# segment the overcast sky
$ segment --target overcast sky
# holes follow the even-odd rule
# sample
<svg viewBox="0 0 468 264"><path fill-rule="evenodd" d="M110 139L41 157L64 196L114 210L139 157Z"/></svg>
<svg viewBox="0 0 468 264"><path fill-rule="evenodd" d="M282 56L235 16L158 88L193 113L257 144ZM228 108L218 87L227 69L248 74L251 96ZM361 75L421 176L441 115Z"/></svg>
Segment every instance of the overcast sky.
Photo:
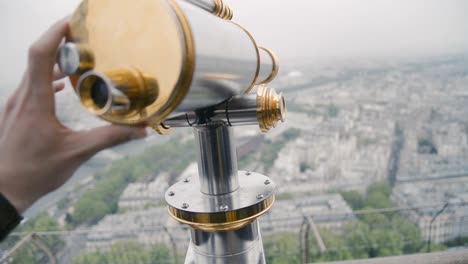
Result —
<svg viewBox="0 0 468 264"><path fill-rule="evenodd" d="M234 9L234 19L249 29L261 45L271 48L284 60L292 58L382 57L436 55L468 52L468 1L464 0L224 0ZM73 11L79 0L0 0L0 89L6 89L5 85L13 85L17 83L25 67L27 48L49 25Z"/></svg>

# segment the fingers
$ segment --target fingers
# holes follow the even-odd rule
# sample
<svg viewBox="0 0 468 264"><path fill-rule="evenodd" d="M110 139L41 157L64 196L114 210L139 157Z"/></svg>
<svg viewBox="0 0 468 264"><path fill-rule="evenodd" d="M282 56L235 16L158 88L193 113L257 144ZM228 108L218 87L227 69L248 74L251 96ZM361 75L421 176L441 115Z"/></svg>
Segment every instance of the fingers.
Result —
<svg viewBox="0 0 468 264"><path fill-rule="evenodd" d="M60 81L55 81L52 86L54 93L57 93L61 91L65 88L65 83Z"/></svg>
<svg viewBox="0 0 468 264"><path fill-rule="evenodd" d="M60 79L63 79L67 77L61 70L57 64L55 64L53 71L53 83L52 87L54 92L56 93L59 92L65 88L65 82L62 80Z"/></svg>
<svg viewBox="0 0 468 264"><path fill-rule="evenodd" d="M59 80L66 77L66 76L61 70L58 65L59 64L55 64L53 70L53 79L54 81Z"/></svg>
<svg viewBox="0 0 468 264"><path fill-rule="evenodd" d="M117 126L119 125L109 125L101 127L88 131L77 132L78 136L79 144L81 144L82 150L89 157L102 150L111 147L124 143L131 140L143 138L147 135L145 127Z"/></svg>
<svg viewBox="0 0 468 264"><path fill-rule="evenodd" d="M50 89L50 85L54 77L53 70L56 59L56 53L60 43L61 43L68 29L68 19L63 19L54 25L45 33L30 47L29 54L29 64L28 71L30 80L34 87L31 87L33 93L39 96L52 96L52 90Z"/></svg>

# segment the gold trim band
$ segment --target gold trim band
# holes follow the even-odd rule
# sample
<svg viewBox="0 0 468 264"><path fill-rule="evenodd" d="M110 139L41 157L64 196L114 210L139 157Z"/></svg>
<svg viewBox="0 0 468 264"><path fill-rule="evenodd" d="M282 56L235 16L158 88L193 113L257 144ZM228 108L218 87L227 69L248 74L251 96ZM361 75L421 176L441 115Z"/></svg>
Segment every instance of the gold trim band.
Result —
<svg viewBox="0 0 468 264"><path fill-rule="evenodd" d="M253 36L248 30L238 23L237 23L233 21L229 21L232 23L236 25L246 32L247 35L249 36L253 43L255 47L257 55L257 69L255 73L255 76L252 83L246 90L244 94L248 94L253 88L256 84L257 80L259 76L260 70L260 55L259 48L256 41Z"/></svg>
<svg viewBox="0 0 468 264"><path fill-rule="evenodd" d="M168 210L169 214L177 221L189 225L193 228L209 232L224 231L229 231L241 228L250 223L269 210L272 206L275 200L274 193L271 196L257 204L236 210L227 212L205 213L191 212L178 209L169 205Z"/></svg>
<svg viewBox="0 0 468 264"><path fill-rule="evenodd" d="M286 104L284 98L282 94L277 94L275 90L267 87L261 84L257 90L257 117L261 131L266 132L272 128L275 127L277 122L280 121L284 122L285 117L287 112Z"/></svg>
<svg viewBox="0 0 468 264"><path fill-rule="evenodd" d="M233 18L233 11L225 4L224 4L222 0L214 0L215 5L215 9L213 12L213 14L223 19L230 20Z"/></svg>
<svg viewBox="0 0 468 264"><path fill-rule="evenodd" d="M273 63L272 67L273 65L272 71L269 77L265 80L260 83L257 85L266 84L274 80L277 75L279 71L279 60L275 53L271 50L267 48L263 47L258 48L261 49L268 53L271 57Z"/></svg>

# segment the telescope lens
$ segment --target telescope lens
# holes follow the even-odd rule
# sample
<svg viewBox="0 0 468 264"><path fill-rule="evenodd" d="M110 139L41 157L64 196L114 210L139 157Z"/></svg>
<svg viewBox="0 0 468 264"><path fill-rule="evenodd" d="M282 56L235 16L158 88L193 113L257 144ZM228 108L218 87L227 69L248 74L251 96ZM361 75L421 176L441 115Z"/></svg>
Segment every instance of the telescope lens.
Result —
<svg viewBox="0 0 468 264"><path fill-rule="evenodd" d="M101 79L97 79L92 86L91 91L91 97L95 104L100 108L104 108L106 105L108 100L109 94L108 88L105 82Z"/></svg>

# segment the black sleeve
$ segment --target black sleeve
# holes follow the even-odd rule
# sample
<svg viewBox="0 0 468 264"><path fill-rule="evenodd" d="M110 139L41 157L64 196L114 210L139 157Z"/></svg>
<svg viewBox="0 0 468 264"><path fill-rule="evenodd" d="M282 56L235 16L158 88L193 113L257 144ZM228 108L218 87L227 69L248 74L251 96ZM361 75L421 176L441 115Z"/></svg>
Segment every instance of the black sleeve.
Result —
<svg viewBox="0 0 468 264"><path fill-rule="evenodd" d="M22 218L19 214L14 206L0 193L0 242L5 239L12 230L21 222Z"/></svg>

